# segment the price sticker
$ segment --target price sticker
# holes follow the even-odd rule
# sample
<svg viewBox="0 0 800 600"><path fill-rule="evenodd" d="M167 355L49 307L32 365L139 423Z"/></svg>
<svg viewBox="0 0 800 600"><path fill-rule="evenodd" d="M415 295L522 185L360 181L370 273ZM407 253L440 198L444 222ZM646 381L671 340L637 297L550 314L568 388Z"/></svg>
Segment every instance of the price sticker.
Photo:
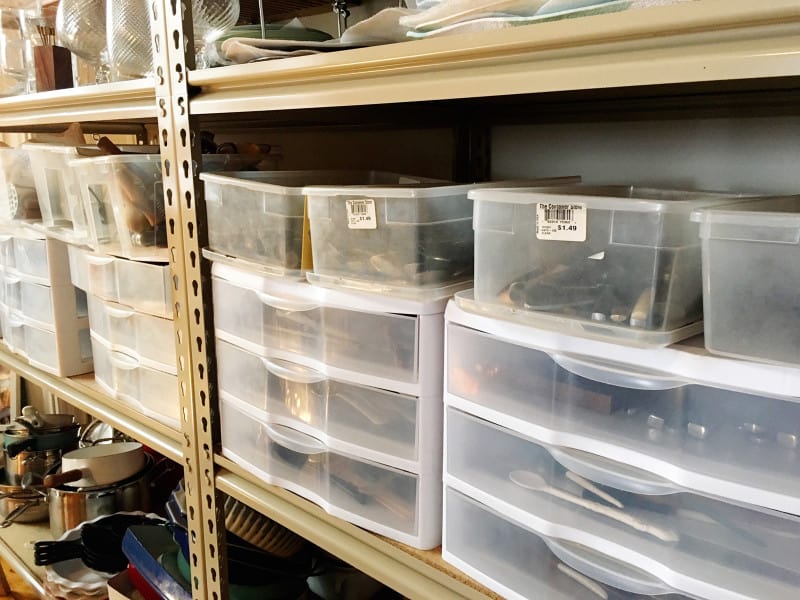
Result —
<svg viewBox="0 0 800 600"><path fill-rule="evenodd" d="M563 204L545 203L537 203L536 216L536 238L540 240L550 240L584 242L586 238L586 227L587 213L586 204L580 203Z"/></svg>
<svg viewBox="0 0 800 600"><path fill-rule="evenodd" d="M368 198L360 198L358 199L347 199L346 204L347 220L349 229L377 229L377 222L374 199Z"/></svg>

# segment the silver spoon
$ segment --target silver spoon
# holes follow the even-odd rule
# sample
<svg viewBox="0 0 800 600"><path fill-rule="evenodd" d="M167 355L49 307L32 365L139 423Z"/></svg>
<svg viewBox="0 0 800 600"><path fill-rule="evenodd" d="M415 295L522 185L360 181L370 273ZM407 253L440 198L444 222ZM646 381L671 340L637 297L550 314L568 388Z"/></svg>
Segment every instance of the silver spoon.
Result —
<svg viewBox="0 0 800 600"><path fill-rule="evenodd" d="M522 470L516 470L509 473L510 480L521 487L531 490L546 493L552 496L577 505L625 524L637 530L651 535L665 542L675 542L680 538L675 531L657 526L646 522L634 516L617 509L569 493L548 484L542 476L534 472Z"/></svg>

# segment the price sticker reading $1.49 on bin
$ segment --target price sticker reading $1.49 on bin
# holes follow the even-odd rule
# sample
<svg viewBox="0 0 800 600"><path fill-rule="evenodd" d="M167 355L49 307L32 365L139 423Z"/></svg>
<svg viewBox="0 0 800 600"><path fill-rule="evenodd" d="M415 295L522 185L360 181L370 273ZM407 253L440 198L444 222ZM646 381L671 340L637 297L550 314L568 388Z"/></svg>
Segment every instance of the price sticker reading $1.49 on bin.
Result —
<svg viewBox="0 0 800 600"><path fill-rule="evenodd" d="M358 198L356 199L347 199L346 203L347 221L349 229L377 229L377 222L375 206L375 201L371 198Z"/></svg>
<svg viewBox="0 0 800 600"><path fill-rule="evenodd" d="M585 242L586 238L586 225L587 215L586 204L582 203L561 204L545 203L537 203L536 216L536 238L540 240L549 240Z"/></svg>

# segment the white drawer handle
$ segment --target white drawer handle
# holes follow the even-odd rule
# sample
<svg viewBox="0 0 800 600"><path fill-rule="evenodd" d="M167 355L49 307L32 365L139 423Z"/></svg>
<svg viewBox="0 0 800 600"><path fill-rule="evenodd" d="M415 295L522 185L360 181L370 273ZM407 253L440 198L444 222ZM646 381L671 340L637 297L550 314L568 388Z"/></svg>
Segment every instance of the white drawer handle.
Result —
<svg viewBox="0 0 800 600"><path fill-rule="evenodd" d="M261 358L266 369L272 374L282 379L293 382L305 384L312 384L326 381L327 377L323 374L307 367L279 359Z"/></svg>
<svg viewBox="0 0 800 600"><path fill-rule="evenodd" d="M665 390L678 388L688 384L684 381L662 373L636 369L626 366L592 361L565 354L554 353L549 354L552 360L561 367L569 372L584 378L615 386L643 390Z"/></svg>
<svg viewBox="0 0 800 600"><path fill-rule="evenodd" d="M24 326L24 322L18 315L9 314L8 319L8 323L10 327L14 328L18 328Z"/></svg>
<svg viewBox="0 0 800 600"><path fill-rule="evenodd" d="M104 266L113 263L115 259L113 257L97 256L89 254L84 254L87 263L98 266Z"/></svg>
<svg viewBox="0 0 800 600"><path fill-rule="evenodd" d="M6 274L4 278L5 283L8 284L15 285L21 283L22 280L20 278L10 275L11 274Z"/></svg>
<svg viewBox="0 0 800 600"><path fill-rule="evenodd" d="M140 366L138 361L132 357L116 351L112 351L108 353L109 359L113 366L125 370L134 370Z"/></svg>
<svg viewBox="0 0 800 600"><path fill-rule="evenodd" d="M135 315L135 311L128 309L116 308L105 304L105 310L108 315L113 318L120 319L126 319L131 317Z"/></svg>
<svg viewBox="0 0 800 600"><path fill-rule="evenodd" d="M313 455L322 453L327 451L327 447L324 443L317 439L290 428L278 425L264 424L263 427L268 436L273 442L290 450L303 454Z"/></svg>
<svg viewBox="0 0 800 600"><path fill-rule="evenodd" d="M591 481L629 492L650 495L667 495L681 492L681 488L670 481L657 476L649 472L599 456L576 450L542 444L555 461L567 469Z"/></svg>
<svg viewBox="0 0 800 600"><path fill-rule="evenodd" d="M581 546L560 540L556 540L544 537L544 542L557 558L580 573L608 585L631 593L654 596L676 592L660 580L647 574L642 571L608 556L592 552Z"/></svg>
<svg viewBox="0 0 800 600"><path fill-rule="evenodd" d="M319 308L319 304L315 302L305 301L297 299L290 299L278 297L264 292L256 291L256 295L262 303L276 309L291 312L301 312L313 310Z"/></svg>

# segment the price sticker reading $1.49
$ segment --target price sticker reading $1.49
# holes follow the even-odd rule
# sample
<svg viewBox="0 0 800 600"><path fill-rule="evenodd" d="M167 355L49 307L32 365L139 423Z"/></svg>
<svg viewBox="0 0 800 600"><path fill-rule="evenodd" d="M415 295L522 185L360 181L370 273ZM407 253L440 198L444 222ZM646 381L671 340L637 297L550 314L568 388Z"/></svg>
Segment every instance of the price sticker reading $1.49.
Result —
<svg viewBox="0 0 800 600"><path fill-rule="evenodd" d="M536 216L536 238L540 240L550 240L584 242L586 238L586 227L587 213L586 204L582 203L561 204L547 203L537 203Z"/></svg>
<svg viewBox="0 0 800 600"><path fill-rule="evenodd" d="M375 206L375 201L371 198L360 198L356 199L346 199L347 224L349 229L377 229L377 222Z"/></svg>

